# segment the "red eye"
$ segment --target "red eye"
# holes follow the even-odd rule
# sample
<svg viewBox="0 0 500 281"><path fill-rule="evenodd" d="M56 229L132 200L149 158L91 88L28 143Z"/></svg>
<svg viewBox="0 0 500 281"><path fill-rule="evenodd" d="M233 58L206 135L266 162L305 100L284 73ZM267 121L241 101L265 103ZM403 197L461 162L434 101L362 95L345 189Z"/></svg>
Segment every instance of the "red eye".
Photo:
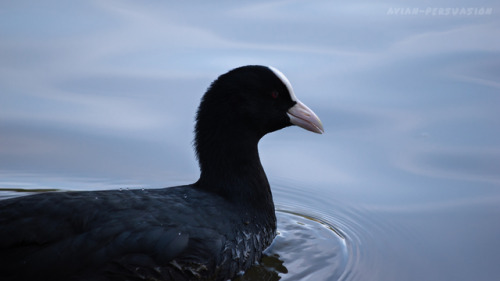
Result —
<svg viewBox="0 0 500 281"><path fill-rule="evenodd" d="M278 98L279 94L279 92L277 91L273 91L271 94L272 98L274 99Z"/></svg>

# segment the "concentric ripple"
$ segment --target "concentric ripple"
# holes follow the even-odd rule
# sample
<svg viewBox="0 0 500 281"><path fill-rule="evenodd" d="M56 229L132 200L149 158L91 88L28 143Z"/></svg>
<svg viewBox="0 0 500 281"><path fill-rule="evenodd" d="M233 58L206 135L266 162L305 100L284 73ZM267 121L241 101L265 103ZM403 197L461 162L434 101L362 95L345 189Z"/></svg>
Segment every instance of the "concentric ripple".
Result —
<svg viewBox="0 0 500 281"><path fill-rule="evenodd" d="M278 221L278 234L272 245L265 251L265 255L260 264L256 265L234 280L240 281L259 280L313 280L317 281L352 280L378 280L378 276L387 276L387 269L398 258L397 254L402 251L395 245L401 245L405 241L395 241L386 234L393 233L406 234L400 236L410 238L412 235L406 235L407 230L384 219L371 209L366 206L353 206L305 189L289 183L275 183L273 185L273 193L276 205L276 213ZM401 272L392 267L390 275L397 280Z"/></svg>

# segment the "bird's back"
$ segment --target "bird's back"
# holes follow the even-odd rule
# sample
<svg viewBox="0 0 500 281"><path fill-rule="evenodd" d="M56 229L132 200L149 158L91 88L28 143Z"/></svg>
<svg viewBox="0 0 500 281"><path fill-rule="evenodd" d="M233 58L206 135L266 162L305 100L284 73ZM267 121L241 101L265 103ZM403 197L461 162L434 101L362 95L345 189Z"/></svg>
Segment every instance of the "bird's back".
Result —
<svg viewBox="0 0 500 281"><path fill-rule="evenodd" d="M54 280L60 279L89 280L99 279L106 280L123 279L138 280L178 280L203 278L217 275L224 276L221 271L237 271L247 263L251 264L260 258L260 253L271 241L274 236L272 225L267 225L266 235L257 233L262 231L261 226L251 225L245 215L240 214L238 208L220 197L188 186L165 189L51 193L0 201L0 275L3 280L20 280L47 276Z"/></svg>

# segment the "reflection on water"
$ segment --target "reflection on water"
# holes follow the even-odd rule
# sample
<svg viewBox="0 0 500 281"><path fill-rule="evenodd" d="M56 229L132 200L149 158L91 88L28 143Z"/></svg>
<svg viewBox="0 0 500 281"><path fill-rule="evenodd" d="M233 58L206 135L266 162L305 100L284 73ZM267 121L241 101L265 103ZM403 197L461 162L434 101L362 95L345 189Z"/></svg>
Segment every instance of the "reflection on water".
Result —
<svg viewBox="0 0 500 281"><path fill-rule="evenodd" d="M272 245L267 251L267 255L278 257L283 261L283 265L287 270L286 274L282 274L282 280L336 280L343 275L347 264L348 256L348 252L346 242L344 237L340 235L340 231L333 226L310 216L283 210L277 211L278 227L278 235Z"/></svg>
<svg viewBox="0 0 500 281"><path fill-rule="evenodd" d="M319 115L327 132L319 137L291 127L265 137L259 145L261 160L271 183L280 221L280 235L262 263L240 278L255 276L292 280L314 275L313 280L336 278L343 280L489 280L500 275L500 223L500 134L499 55L500 6L497 0L486 0L479 4L494 11L489 15L388 15L389 8L434 8L430 2L428 7L401 6L401 2L331 1L229 2L217 7L206 1L194 5L171 1L83 1L64 4L60 1L35 1L3 1L0 25L0 199L48 190L85 190L131 188L155 188L191 183L198 178L198 169L191 145L194 115L201 96L213 78L230 69L245 64L273 65L284 72L292 83L297 96ZM300 241L305 250L287 241ZM306 249L311 257L301 255ZM337 237L343 237L343 247Z"/></svg>
<svg viewBox="0 0 500 281"><path fill-rule="evenodd" d="M335 227L317 219L304 215L282 210L277 210L278 228L278 234L272 245L265 251L265 255L260 263L250 269L242 276L234 279L238 281L263 280L338 280L345 272L348 256L348 251L345 239Z"/></svg>
<svg viewBox="0 0 500 281"><path fill-rule="evenodd" d="M263 255L261 262L247 270L244 274L236 277L232 280L237 281L248 281L267 280L271 281L282 280L281 274L287 274L288 272L287 267L283 266L283 262L278 255Z"/></svg>

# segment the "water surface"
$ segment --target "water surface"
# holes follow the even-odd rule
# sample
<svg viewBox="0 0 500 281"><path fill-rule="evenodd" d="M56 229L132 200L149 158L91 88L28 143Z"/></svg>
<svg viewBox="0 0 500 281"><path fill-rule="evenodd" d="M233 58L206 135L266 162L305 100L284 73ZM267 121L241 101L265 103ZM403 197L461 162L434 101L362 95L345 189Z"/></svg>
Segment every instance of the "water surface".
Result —
<svg viewBox="0 0 500 281"><path fill-rule="evenodd" d="M60 1L11 1L0 4L0 176L0 199L33 192L133 188L157 188L196 182L198 169L192 148L194 117L200 98L213 79L232 68L247 64L273 65L286 74L299 98L319 115L327 132L321 136L293 127L266 136L259 145L261 158L272 187L277 210L279 235L260 265L249 270L240 280L446 280L496 280L500 278L500 118L500 29L499 4L495 1L436 2L425 4L416 1L373 3L357 1L342 4L329 1L228 2L216 7L203 1L193 5L182 3L115 1L64 2ZM439 15L439 9L473 8L471 14ZM415 9L416 14L395 13L395 8Z"/></svg>

